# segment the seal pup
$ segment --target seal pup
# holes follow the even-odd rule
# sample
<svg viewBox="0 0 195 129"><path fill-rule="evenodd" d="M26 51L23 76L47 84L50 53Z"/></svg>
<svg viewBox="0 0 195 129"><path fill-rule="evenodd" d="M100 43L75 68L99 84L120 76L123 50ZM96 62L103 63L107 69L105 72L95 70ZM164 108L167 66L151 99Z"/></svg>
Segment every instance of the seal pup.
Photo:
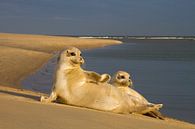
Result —
<svg viewBox="0 0 195 129"><path fill-rule="evenodd" d="M129 95L127 96L133 97L138 101L145 104L152 105L156 105L147 101L149 100L146 99L140 94L136 91L132 89L133 85L133 82L131 78L130 74L124 71L119 71L113 76L112 80L112 84L116 87L123 93ZM165 119L164 118L158 110L155 111L147 112L146 115L161 119ZM158 104L162 107L164 105L160 104Z"/></svg>
<svg viewBox="0 0 195 129"><path fill-rule="evenodd" d="M144 103L148 104L149 102L140 94L134 90L132 89L133 85L133 82L131 78L130 74L124 71L119 71L113 76L111 84L118 88L120 91L125 93L129 95L130 96L134 96L138 101L142 101Z"/></svg>
<svg viewBox="0 0 195 129"><path fill-rule="evenodd" d="M134 101L136 101L135 97L131 97L131 98L126 95L124 95L115 87L110 84L107 83L108 79L109 81L109 76L104 74L98 79L96 77L94 78L93 73L92 73L81 68L81 66L84 62L84 59L82 58L80 50L76 48L70 48L60 53L59 59L53 83L53 88L51 93L49 97L47 97L41 96L41 102L51 102L57 99L57 98L64 102L66 104L84 107L100 110L118 113L132 113L134 112L143 114L144 113L155 110L159 109L159 105L154 105L150 106L146 104L142 103L134 105ZM100 83L96 83L89 81L92 80L96 80L96 79L101 82ZM139 103L139 101L136 102Z"/></svg>

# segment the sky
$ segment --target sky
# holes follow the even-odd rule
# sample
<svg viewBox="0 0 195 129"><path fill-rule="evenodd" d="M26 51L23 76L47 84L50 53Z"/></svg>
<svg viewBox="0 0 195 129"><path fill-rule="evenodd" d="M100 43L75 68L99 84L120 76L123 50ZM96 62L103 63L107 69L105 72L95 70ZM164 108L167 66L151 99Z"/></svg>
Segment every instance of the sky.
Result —
<svg viewBox="0 0 195 129"><path fill-rule="evenodd" d="M162 36L173 35L171 36L180 35L195 35L195 0L0 0L0 32L17 33L40 34L67 35L129 35L133 36L146 35L157 35Z"/></svg>

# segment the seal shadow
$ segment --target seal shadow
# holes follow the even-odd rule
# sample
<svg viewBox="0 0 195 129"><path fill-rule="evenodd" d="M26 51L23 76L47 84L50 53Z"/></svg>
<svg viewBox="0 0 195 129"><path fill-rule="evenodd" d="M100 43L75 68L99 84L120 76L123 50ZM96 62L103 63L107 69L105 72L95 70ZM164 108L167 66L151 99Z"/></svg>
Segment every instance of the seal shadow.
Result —
<svg viewBox="0 0 195 129"><path fill-rule="evenodd" d="M40 100L40 96L32 95L24 93L19 92L21 93L19 93L15 91L9 91L1 90L0 88L0 93L8 94L14 96L26 98L31 99L37 101L38 101Z"/></svg>

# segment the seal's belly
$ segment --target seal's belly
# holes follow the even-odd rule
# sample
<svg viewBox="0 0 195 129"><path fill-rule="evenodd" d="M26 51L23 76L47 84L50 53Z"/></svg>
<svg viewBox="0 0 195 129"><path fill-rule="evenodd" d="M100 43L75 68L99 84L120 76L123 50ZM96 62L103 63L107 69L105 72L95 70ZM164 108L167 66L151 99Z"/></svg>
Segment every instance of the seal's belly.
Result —
<svg viewBox="0 0 195 129"><path fill-rule="evenodd" d="M82 98L83 94L85 94L81 88L82 88L82 86L86 81L85 75L84 72L83 73L81 69L76 69L69 71L65 73L66 86L65 87L65 96L67 100L68 103L71 104L75 105L80 98Z"/></svg>
<svg viewBox="0 0 195 129"><path fill-rule="evenodd" d="M101 85L94 83L90 83L86 81L86 77L84 72L82 70L76 69L65 73L65 80L67 80L65 90L65 98L67 103L73 105L91 108L100 110L109 111L115 110L121 106L121 98L119 93L117 89L108 84Z"/></svg>
<svg viewBox="0 0 195 129"><path fill-rule="evenodd" d="M86 107L95 109L107 111L111 111L119 107L121 103L120 104L120 99L119 94L117 94L113 88L109 85L109 86L104 85L100 85L92 83L86 83L79 88L75 90L78 94L77 100L76 104Z"/></svg>
<svg viewBox="0 0 195 129"><path fill-rule="evenodd" d="M64 76L68 83L72 84L75 83L79 83L85 81L86 79L85 75L83 71L79 69L75 69L73 70L72 70L66 73Z"/></svg>

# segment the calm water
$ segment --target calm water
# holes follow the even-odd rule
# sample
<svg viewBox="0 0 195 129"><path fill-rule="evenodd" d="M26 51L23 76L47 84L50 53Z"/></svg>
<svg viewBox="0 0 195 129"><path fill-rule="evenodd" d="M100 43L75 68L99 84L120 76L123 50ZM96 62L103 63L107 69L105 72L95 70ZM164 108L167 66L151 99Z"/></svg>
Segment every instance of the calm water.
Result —
<svg viewBox="0 0 195 129"><path fill-rule="evenodd" d="M163 103L164 105L163 109L161 110L163 114L171 117L190 122L195 123L195 56L195 41L179 40L124 40L124 44L113 46L92 50L87 50L83 52L83 56L85 57L86 63L83 67L86 69L96 71L100 73L108 73L112 75L119 70L124 70L131 73L134 83L134 88L139 92L145 96L150 102L159 103ZM24 79L23 84L24 88L33 90L41 92L49 93L51 88L51 82L54 69L56 62L56 58L53 58L39 71L25 80Z"/></svg>

